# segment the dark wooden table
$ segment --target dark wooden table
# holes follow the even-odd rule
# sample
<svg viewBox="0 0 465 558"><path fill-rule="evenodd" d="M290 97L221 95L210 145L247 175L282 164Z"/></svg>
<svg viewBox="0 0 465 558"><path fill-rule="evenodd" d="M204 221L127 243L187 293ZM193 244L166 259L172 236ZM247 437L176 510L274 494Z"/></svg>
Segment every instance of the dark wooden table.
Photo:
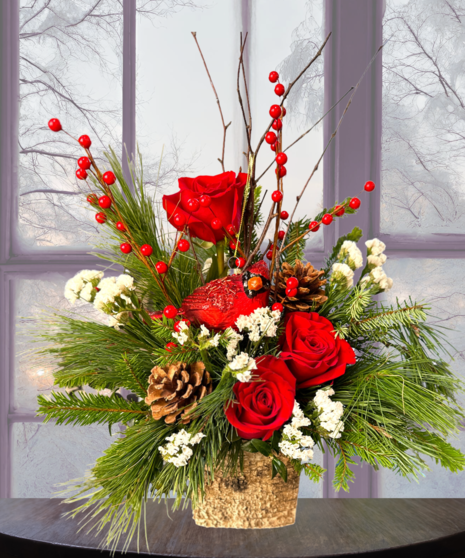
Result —
<svg viewBox="0 0 465 558"><path fill-rule="evenodd" d="M142 545L141 554L162 557L268 558L341 557L356 556L379 558L395 557L432 558L465 558L465 499L336 499L322 500L303 499L299 501L296 525L284 528L269 530L245 530L209 529L198 527L194 524L189 510L172 513L168 519L164 504L149 504L147 511L148 538L150 546L150 554ZM62 519L61 514L71 508L56 499L2 499L0 503L0 558L7 558L64 558L108 556L108 552L98 550L99 538L78 531L78 520ZM137 556L134 541L126 557Z"/></svg>

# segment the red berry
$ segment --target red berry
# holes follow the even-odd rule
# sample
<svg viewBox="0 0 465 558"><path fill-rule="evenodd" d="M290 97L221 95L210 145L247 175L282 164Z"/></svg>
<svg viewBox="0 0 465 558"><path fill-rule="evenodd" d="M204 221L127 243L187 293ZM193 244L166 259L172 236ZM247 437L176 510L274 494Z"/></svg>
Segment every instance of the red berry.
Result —
<svg viewBox="0 0 465 558"><path fill-rule="evenodd" d="M107 218L105 214L106 213L100 212L95 215L95 217L96 221L101 224L105 223L107 219Z"/></svg>
<svg viewBox="0 0 465 558"><path fill-rule="evenodd" d="M246 260L244 258L240 257L235 260L235 264L237 268L241 268L245 266L246 262Z"/></svg>
<svg viewBox="0 0 465 558"><path fill-rule="evenodd" d="M331 224L333 220L333 216L331 214L327 213L322 218L322 223L325 225L329 225Z"/></svg>
<svg viewBox="0 0 465 558"><path fill-rule="evenodd" d="M199 199L199 202L201 206L206 208L210 206L211 204L211 200L210 196L206 195L202 195Z"/></svg>
<svg viewBox="0 0 465 558"><path fill-rule="evenodd" d="M141 246L141 253L145 256L147 257L152 255L153 251L153 249L150 245L146 244L145 244Z"/></svg>
<svg viewBox="0 0 465 558"><path fill-rule="evenodd" d="M282 121L279 119L275 119L272 124L272 128L275 130L281 130L282 126Z"/></svg>
<svg viewBox="0 0 465 558"><path fill-rule="evenodd" d="M278 177L280 178L284 177L287 173L287 170L285 166L283 164L282 166L278 166L278 167L275 171Z"/></svg>
<svg viewBox="0 0 465 558"><path fill-rule="evenodd" d="M284 85L280 84L277 84L274 90L276 95L281 96L284 94L285 90Z"/></svg>
<svg viewBox="0 0 465 558"><path fill-rule="evenodd" d="M87 170L91 167L91 162L89 158L87 157L80 157L77 162L79 167L82 169Z"/></svg>
<svg viewBox="0 0 465 558"><path fill-rule="evenodd" d="M279 240L283 240L285 236L285 231L282 231L282 230L278 232L278 238Z"/></svg>
<svg viewBox="0 0 465 558"><path fill-rule="evenodd" d="M274 303L272 306L272 311L276 311L283 312L283 305L279 303Z"/></svg>
<svg viewBox="0 0 465 558"><path fill-rule="evenodd" d="M87 200L90 204L95 205L98 203L98 199L96 195L95 194L91 194L87 196Z"/></svg>
<svg viewBox="0 0 465 558"><path fill-rule="evenodd" d="M123 243L120 245L120 249L123 253L128 254L132 252L132 248L130 244L128 243Z"/></svg>
<svg viewBox="0 0 465 558"><path fill-rule="evenodd" d="M353 209L357 209L360 207L361 203L359 199L355 197L353 198L352 198L349 204L349 206Z"/></svg>
<svg viewBox="0 0 465 558"><path fill-rule="evenodd" d="M171 319L175 318L178 313L178 311L175 306L171 305L169 305L164 308L163 313L166 318Z"/></svg>
<svg viewBox="0 0 465 558"><path fill-rule="evenodd" d="M55 118L53 118L49 120L48 125L51 131L58 132L62 130L62 128L60 120Z"/></svg>
<svg viewBox="0 0 465 558"><path fill-rule="evenodd" d="M231 250L236 250L237 244L236 246L236 242L230 241L229 246Z"/></svg>
<svg viewBox="0 0 465 558"><path fill-rule="evenodd" d="M313 221L309 224L309 228L311 232L315 232L319 230L320 226L318 222L317 221Z"/></svg>
<svg viewBox="0 0 465 558"><path fill-rule="evenodd" d="M282 107L282 116L285 116L287 111L286 112L286 108L284 107Z"/></svg>
<svg viewBox="0 0 465 558"><path fill-rule="evenodd" d="M191 323L190 320L186 319L182 319L180 320L175 322L175 323L173 327L174 330L179 333L181 330L180 324L184 322L185 324L186 322L187 327L190 327Z"/></svg>
<svg viewBox="0 0 465 558"><path fill-rule="evenodd" d="M345 213L345 209L344 207L340 205L336 205L335 210L335 215L339 217L343 215Z"/></svg>
<svg viewBox="0 0 465 558"><path fill-rule="evenodd" d="M226 228L226 229L231 236L235 236L236 235L236 231L235 227L231 224L229 224Z"/></svg>
<svg viewBox="0 0 465 558"><path fill-rule="evenodd" d="M116 224L116 228L121 232L125 232L126 230L125 226L124 225L121 221L118 221Z"/></svg>
<svg viewBox="0 0 465 558"><path fill-rule="evenodd" d="M177 347L177 344L173 342L170 342L166 344L165 348L167 352L171 352L171 349Z"/></svg>
<svg viewBox="0 0 465 558"><path fill-rule="evenodd" d="M265 136L265 140L268 144L272 145L271 144L275 143L277 138L275 133L270 131Z"/></svg>
<svg viewBox="0 0 465 558"><path fill-rule="evenodd" d="M80 168L76 170L76 177L81 180L85 180L87 177L88 176L86 171L83 169Z"/></svg>
<svg viewBox="0 0 465 558"><path fill-rule="evenodd" d="M104 195L99 198L98 202L101 208L106 209L110 208L112 203L110 196Z"/></svg>
<svg viewBox="0 0 465 558"><path fill-rule="evenodd" d="M156 262L158 263L154 266L159 274L163 274L167 272L168 271L168 267L166 263L161 261L160 262Z"/></svg>
<svg viewBox="0 0 465 558"><path fill-rule="evenodd" d="M278 153L275 159L276 163L279 165L283 165L287 163L288 159L287 155L285 153L281 152L282 153Z"/></svg>
<svg viewBox="0 0 465 558"><path fill-rule="evenodd" d="M92 143L89 136L87 135L83 135L79 137L78 141L81 146L86 149L90 148L90 147Z"/></svg>
<svg viewBox="0 0 465 558"><path fill-rule="evenodd" d="M211 227L215 230L219 230L222 228L222 224L220 220L221 219L215 218L211 221Z"/></svg>
<svg viewBox="0 0 465 558"><path fill-rule="evenodd" d="M194 198L192 198L187 201L188 210L192 212L196 212L199 208L200 207L200 203L198 199Z"/></svg>
<svg viewBox="0 0 465 558"><path fill-rule="evenodd" d="M184 239L180 239L182 240L179 240L177 246L179 250L179 251L184 252L188 251L190 247L190 242Z"/></svg>
<svg viewBox="0 0 465 558"><path fill-rule="evenodd" d="M270 145L270 149L275 152L276 152L276 151L278 147L278 143L276 142L274 142L274 143Z"/></svg>
<svg viewBox="0 0 465 558"><path fill-rule="evenodd" d="M295 277L290 277L286 282L286 287L290 289L294 289L298 287L299 286L299 282L297 278Z"/></svg>
<svg viewBox="0 0 465 558"><path fill-rule="evenodd" d="M270 107L269 113L272 118L277 118L281 116L281 108L280 106L275 104Z"/></svg>
<svg viewBox="0 0 465 558"><path fill-rule="evenodd" d="M374 190L375 188L375 183L372 181L367 181L364 187L364 190L368 192L370 192Z"/></svg>
<svg viewBox="0 0 465 558"><path fill-rule="evenodd" d="M173 216L174 225L178 227L183 227L186 221L184 214L180 213L178 213Z"/></svg>
<svg viewBox="0 0 465 558"><path fill-rule="evenodd" d="M286 292L285 290L286 296L290 297L294 297L296 296L298 292L297 288L286 288Z"/></svg>
<svg viewBox="0 0 465 558"><path fill-rule="evenodd" d="M116 178L113 172L112 171L108 171L104 173L102 177L104 182L108 185L111 185L115 183L116 179Z"/></svg>
<svg viewBox="0 0 465 558"><path fill-rule="evenodd" d="M277 203L283 200L283 193L278 190L277 190L273 192L271 196L272 200Z"/></svg>
<svg viewBox="0 0 465 558"><path fill-rule="evenodd" d="M279 78L279 74L275 71L272 71L269 75L269 80L271 83L275 83Z"/></svg>
<svg viewBox="0 0 465 558"><path fill-rule="evenodd" d="M289 216L289 213L288 212L283 210L284 211L282 211L280 216L281 220L287 220Z"/></svg>
<svg viewBox="0 0 465 558"><path fill-rule="evenodd" d="M272 260L273 255L273 251L270 249L266 254L266 256L268 260Z"/></svg>

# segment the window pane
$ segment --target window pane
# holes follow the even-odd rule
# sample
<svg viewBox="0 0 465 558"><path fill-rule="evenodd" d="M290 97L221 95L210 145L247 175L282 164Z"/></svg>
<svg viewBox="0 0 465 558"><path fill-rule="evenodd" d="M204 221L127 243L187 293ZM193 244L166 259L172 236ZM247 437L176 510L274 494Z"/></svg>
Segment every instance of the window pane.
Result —
<svg viewBox="0 0 465 558"><path fill-rule="evenodd" d="M465 287L463 281L465 270L465 261L456 259L403 259L401 260L389 260L385 266L387 275L394 279L394 288L386 295L389 302L395 304L397 296L400 300L407 299L411 293L413 300L431 303L433 313L436 317L431 319L431 322L451 329L446 332L449 342L455 347L452 371L465 380ZM379 497L408 498L426 497L456 498L465 497L464 473L453 474L430 460L426 460L431 469L419 483L412 482L383 468L377 473ZM465 452L465 433L461 432L460 437L451 439L450 443Z"/></svg>
<svg viewBox="0 0 465 558"><path fill-rule="evenodd" d="M103 169L108 167L103 158L103 151L110 143L119 154L121 150L121 119L122 95L121 91L122 3L115 0L96 2L92 0L20 0L20 102L19 147L18 238L20 251L45 250L50 251L57 247L85 250L91 237L98 232L93 213L88 210L82 194L89 192L89 186L75 177L76 159L85 154L82 148L63 132L53 133L46 124L51 117L59 118L65 130L76 138L86 133L92 140L92 151Z"/></svg>
<svg viewBox="0 0 465 558"><path fill-rule="evenodd" d="M463 72L465 61L465 45L462 32L465 15L465 5L462 1L388 0L384 23L384 37L389 40L383 51L383 139L381 232L411 237L465 232L465 80Z"/></svg>
<svg viewBox="0 0 465 558"><path fill-rule="evenodd" d="M139 12L138 27L137 135L145 163L148 183L160 185L158 194L175 191L179 176L213 175L222 172L220 162L222 148L223 130L214 95L191 32L195 30L219 97L226 124L232 122L227 131L225 165L226 170L247 170L246 145L243 120L237 96L237 71L240 31L247 16L241 12L241 3L234 0L216 0L206 3L196 2L197 8L178 9L162 24L158 18L144 18ZM249 90L253 122L253 145L257 143L269 123L269 106L279 101L273 91L274 87L268 80L269 71L276 69L281 72L285 84L292 80L303 66L315 53L322 40L322 0L310 3L300 0L285 5L286 18L275 18L284 7L279 0L258 0L249 4L251 11L251 26L248 37L249 59L246 63L249 76ZM323 99L322 58L290 101L284 131L285 145L289 144L306 130L321 116ZM295 196L302 188L322 150L323 131L321 126L289 151L288 175L285 180L286 209L291 213ZM296 215L315 215L322 207L322 170L319 170L309 187ZM263 208L264 213L268 212L271 191L275 190L274 169L270 170L259 182L268 193ZM257 178L273 160L269 146L264 143L257 162ZM311 239L315 246L322 246L322 238L318 232ZM162 151L163 157L159 176L158 168ZM138 0L138 9L144 3Z"/></svg>
<svg viewBox="0 0 465 558"><path fill-rule="evenodd" d="M76 427L60 425L34 423L14 423L11 428L11 496L15 498L38 498L63 497L55 493L66 488L58 485L73 479L82 478L95 462L113 441L106 426L84 426Z"/></svg>

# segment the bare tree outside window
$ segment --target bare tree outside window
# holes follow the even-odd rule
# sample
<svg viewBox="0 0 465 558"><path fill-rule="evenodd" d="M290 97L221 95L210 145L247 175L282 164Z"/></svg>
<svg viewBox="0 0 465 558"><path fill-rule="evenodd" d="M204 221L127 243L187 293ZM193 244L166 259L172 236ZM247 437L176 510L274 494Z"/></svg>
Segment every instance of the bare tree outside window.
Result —
<svg viewBox="0 0 465 558"><path fill-rule="evenodd" d="M465 2L461 0L389 0L384 20L384 36L388 41L383 51L383 150L381 231L389 233L407 233L411 235L446 232L462 233L465 221Z"/></svg>

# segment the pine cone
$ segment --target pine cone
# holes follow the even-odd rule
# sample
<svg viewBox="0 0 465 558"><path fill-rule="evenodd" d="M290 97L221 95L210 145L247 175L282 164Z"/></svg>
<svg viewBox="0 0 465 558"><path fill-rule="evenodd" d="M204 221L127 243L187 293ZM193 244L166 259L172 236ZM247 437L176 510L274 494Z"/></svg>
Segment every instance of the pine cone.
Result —
<svg viewBox="0 0 465 558"><path fill-rule="evenodd" d="M201 361L193 364L188 364L181 362L176 363L162 367L156 366L152 369L149 381L148 395L145 399L146 404L151 405L153 419L158 420L164 417L167 424L173 424L176 420L178 415L182 414L180 418L183 424L188 424L191 420L187 415L187 411L196 406L198 401L211 392L213 388L210 375Z"/></svg>
<svg viewBox="0 0 465 558"><path fill-rule="evenodd" d="M326 279L320 279L324 274L324 270L315 270L310 262L304 266L301 261L297 260L294 267L284 262L280 271L276 271L274 275L274 284L271 295L274 295L274 289L277 288L277 301L281 303L289 311L310 311L315 309L322 305L327 299L324 293L322 286L326 283ZM294 297L287 297L285 292L286 290L286 281L291 277L296 277L299 281L298 294Z"/></svg>

